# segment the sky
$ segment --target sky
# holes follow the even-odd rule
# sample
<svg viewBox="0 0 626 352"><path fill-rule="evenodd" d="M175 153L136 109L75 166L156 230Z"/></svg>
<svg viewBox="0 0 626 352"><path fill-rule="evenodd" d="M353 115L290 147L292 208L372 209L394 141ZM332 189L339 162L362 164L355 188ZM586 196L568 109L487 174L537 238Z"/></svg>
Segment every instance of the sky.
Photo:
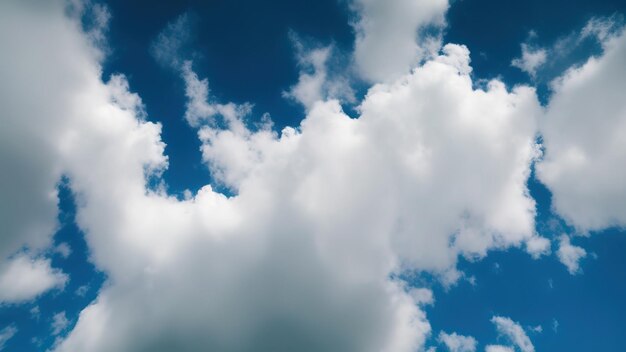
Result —
<svg viewBox="0 0 626 352"><path fill-rule="evenodd" d="M626 30L626 2L615 0L581 1L412 0L228 1L183 1L7 0L0 7L0 351L152 351L268 351L449 352L626 351L626 301Z"/></svg>

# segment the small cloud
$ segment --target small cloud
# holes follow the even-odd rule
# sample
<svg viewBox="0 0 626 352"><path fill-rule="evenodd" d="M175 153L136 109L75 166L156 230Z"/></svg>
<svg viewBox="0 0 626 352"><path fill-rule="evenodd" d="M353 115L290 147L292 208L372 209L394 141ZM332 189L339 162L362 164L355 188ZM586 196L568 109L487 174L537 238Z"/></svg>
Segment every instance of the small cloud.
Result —
<svg viewBox="0 0 626 352"><path fill-rule="evenodd" d="M553 319L552 324L552 331L553 329L554 333L557 333L558 331L559 325L559 321L557 319Z"/></svg>
<svg viewBox="0 0 626 352"><path fill-rule="evenodd" d="M1 330L0 331L0 351L4 349L6 342L12 338L18 331L17 327L13 324L12 324L8 326L7 326Z"/></svg>
<svg viewBox="0 0 626 352"><path fill-rule="evenodd" d="M18 303L28 301L35 298L45 292L54 288L62 289L65 285L69 278L66 274L59 270L51 267L50 259L45 259L31 258L24 254L22 254L1 265L0 266L0 303Z"/></svg>
<svg viewBox="0 0 626 352"><path fill-rule="evenodd" d="M186 12L179 16L173 21L168 23L164 29L160 32L150 46L150 52L154 59L162 66L176 70L181 68L185 58L191 54L184 51L186 51L193 37L192 32L193 19L190 13Z"/></svg>
<svg viewBox="0 0 626 352"><path fill-rule="evenodd" d="M523 329L520 324L507 317L495 316L491 318L491 322L495 324L498 333L505 336L523 352L534 352L535 348L530 339Z"/></svg>
<svg viewBox="0 0 626 352"><path fill-rule="evenodd" d="M511 347L500 345L489 345L485 347L485 352L514 352L514 351Z"/></svg>
<svg viewBox="0 0 626 352"><path fill-rule="evenodd" d="M35 306L30 309L30 311L31 317L36 320L39 320L40 318L40 310L39 306Z"/></svg>
<svg viewBox="0 0 626 352"><path fill-rule="evenodd" d="M54 252L60 255L65 259L67 259L71 253L72 253L71 248L67 243L63 242L64 243L61 243L54 248Z"/></svg>
<svg viewBox="0 0 626 352"><path fill-rule="evenodd" d="M551 251L551 245L550 241L546 238L538 235L531 236L526 242L526 251L530 254L533 259L537 259L544 255L548 255Z"/></svg>
<svg viewBox="0 0 626 352"><path fill-rule="evenodd" d="M450 334L442 331L438 336L438 340L441 344L445 345L448 351L453 352L476 352L477 342L475 338L471 336L466 336L460 335L454 332Z"/></svg>
<svg viewBox="0 0 626 352"><path fill-rule="evenodd" d="M522 56L511 61L511 65L518 68L523 71L527 73L534 79L536 76L538 70L542 65L546 63L547 59L547 51L542 48L535 48L526 43L522 43L521 46L522 52Z"/></svg>
<svg viewBox="0 0 626 352"><path fill-rule="evenodd" d="M54 315L53 318L51 327L52 329L52 334L56 336L66 330L66 329L69 325L69 321L67 318L65 311L63 311Z"/></svg>
<svg viewBox="0 0 626 352"><path fill-rule="evenodd" d="M83 285L79 287L78 287L75 292L76 295L81 297L85 297L85 296L89 289L89 285Z"/></svg>
<svg viewBox="0 0 626 352"><path fill-rule="evenodd" d="M415 288L410 290L410 294L416 303L422 305L429 305L434 304L434 298L432 290L425 288Z"/></svg>
<svg viewBox="0 0 626 352"><path fill-rule="evenodd" d="M570 274L574 275L580 272L580 260L587 255L586 251L582 248L577 246L572 245L568 236L562 235L560 238L560 242L558 252L557 250L557 255L559 259L567 268Z"/></svg>

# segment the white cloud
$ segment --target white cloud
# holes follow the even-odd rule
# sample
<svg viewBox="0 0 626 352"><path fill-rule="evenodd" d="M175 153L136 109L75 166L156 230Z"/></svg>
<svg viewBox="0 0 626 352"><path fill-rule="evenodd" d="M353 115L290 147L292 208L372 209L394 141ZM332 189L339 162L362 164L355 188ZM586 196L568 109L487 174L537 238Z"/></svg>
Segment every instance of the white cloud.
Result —
<svg viewBox="0 0 626 352"><path fill-rule="evenodd" d="M0 331L0 351L4 349L7 342L9 340L18 332L18 330L15 325L12 324L5 327L1 330Z"/></svg>
<svg viewBox="0 0 626 352"><path fill-rule="evenodd" d="M356 33L356 39L354 57L361 76L368 80L376 82L388 82L406 74L418 64L420 60L437 54L441 46L441 38L437 35L427 35L423 30L429 26L438 28L442 28L445 24L444 16L449 6L448 0L393 0L389 1L367 0L352 0L352 7L357 14L358 19L354 25Z"/></svg>
<svg viewBox="0 0 626 352"><path fill-rule="evenodd" d="M568 222L582 232L601 229L612 226L626 226L626 158L626 101L621 93L626 90L626 67L623 63L626 56L626 35L623 30L614 35L608 35L603 43L604 53L598 57L592 57L583 66L572 68L552 83L554 92L540 127L546 156L537 166L537 176L553 193L553 207Z"/></svg>
<svg viewBox="0 0 626 352"><path fill-rule="evenodd" d="M208 80L204 79L200 80L192 68L193 62L188 60L183 62L181 69L181 76L185 83L185 93L187 100L185 118L191 126L197 127L203 124L212 124L216 115L220 115L232 124L238 123L240 117L249 113L251 109L251 105L247 104L239 105L232 103L223 104L213 103L209 101L209 93Z"/></svg>
<svg viewBox="0 0 626 352"><path fill-rule="evenodd" d="M510 347L501 345L487 345L485 349L485 352L514 352L514 349Z"/></svg>
<svg viewBox="0 0 626 352"><path fill-rule="evenodd" d="M557 255L559 259L567 268L570 274L574 275L580 271L579 263L582 258L586 257L587 253L583 248L571 244L570 239L567 235L561 235L559 242L559 247L557 251Z"/></svg>
<svg viewBox="0 0 626 352"><path fill-rule="evenodd" d="M526 249L529 254L535 259L537 259L543 255L550 254L551 250L551 243L547 238L543 237L536 235L538 236L533 236L526 241Z"/></svg>
<svg viewBox="0 0 626 352"><path fill-rule="evenodd" d="M482 257L488 249L517 245L534 235L534 205L524 186L534 154L534 117L539 108L533 91L524 87L508 93L501 83L493 81L488 91L475 91L467 74L468 52L463 47L449 46L444 55L394 84L375 87L361 106L361 117L355 121L344 114L335 100L316 104L298 129L286 128L280 136L265 128L250 131L239 114L224 116L225 124L207 124L199 129L205 159L219 179L237 191L237 197L227 198L206 187L193 198L182 202L160 194L145 194L142 174L124 178L124 184L137 179L123 194L124 212L119 211L119 201L106 192L79 186L81 178L91 178L93 166L77 165L72 185L89 200L79 211L79 222L87 231L98 265L106 270L116 285L102 291L96 303L84 310L75 328L58 350L140 350L165 345L192 350L213 346L240 351L254 349L368 350L411 351L422 346L431 328L419 306L425 295L410 293L401 282L389 281L389 274L404 267L433 271L445 276L454 271L458 253ZM118 188L119 183L100 179L99 188ZM444 144L451 138L465 142L465 147ZM154 318L147 323L139 312L149 313ZM474 172L478 169L490 175L489 181ZM99 154L97 148L80 153ZM477 169L468 161L484 164ZM441 204L432 203L429 199L442 199Z"/></svg>
<svg viewBox="0 0 626 352"><path fill-rule="evenodd" d="M58 335L65 331L69 325L69 321L67 318L66 313L67 312L63 311L53 315L52 320L51 328L53 336L54 335Z"/></svg>
<svg viewBox="0 0 626 352"><path fill-rule="evenodd" d="M533 90L522 86L509 91L496 79L484 89L474 89L470 76L469 51L464 46L446 45L442 54L395 81L374 86L359 107L359 118L349 118L335 100L315 102L300 126L275 133L266 124L256 129L246 124L239 105L210 102L208 80L200 80L190 64L182 64L188 102L188 122L199 129L203 156L217 180L231 187L237 195L228 198L207 186L183 201L146 186L147 181L168 166L158 124L146 121L140 98L128 91L128 84L120 74L102 83L100 61L77 19L67 19L61 2L49 2L43 11L16 1L0 3L0 11L8 20L0 22L9 33L21 33L18 28L30 28L23 41L0 41L15 67L0 66L8 78L0 83L3 98L3 124L20 132L23 140L33 141L31 153L20 157L43 174L66 175L77 200L77 222L86 237L94 263L110 278L93 303L82 311L75 327L58 345L55 351L153 351L159 349L197 351L297 350L302 351L414 351L422 348L431 330L422 306L433 302L431 291L411 288L393 276L406 270L432 272L449 284L463 276L455 269L458 255L481 259L489 250L523 245L536 236L534 228L535 205L526 187L532 160L536 157L535 124L540 108ZM30 181L10 172L10 177L26 189ZM55 37L54 45L39 45L41 37Z"/></svg>
<svg viewBox="0 0 626 352"><path fill-rule="evenodd" d="M468 51L463 46L448 45L445 54L393 84L374 86L360 107L361 116L358 120L347 118L335 101L317 102L298 130L287 128L279 138L269 130L249 131L241 121L235 129L204 128L200 130L204 156L213 171L218 170L217 178L237 191L267 179L296 178L282 181L283 185L295 183L295 193L311 215L324 219L334 219L331 209L335 207L365 211L351 202L387 204L389 212L379 212L379 218L396 224L386 230L391 235L390 244L404 263L420 269L438 271L442 274L454 267L456 253L480 257L490 248L520 244L534 237L534 202L527 194L525 183L530 163L536 154L534 142L534 118L539 112L534 92L524 86L509 94L500 82L492 81L488 91L473 91L468 73ZM382 194L377 189L392 184L396 186ZM489 180L481 177L482 173L491 175ZM492 149L495 144L503 148L498 151ZM490 115L488 111L498 111L498 115ZM336 210L345 216L347 210ZM307 176L300 182L301 172ZM299 160L296 165L290 159Z"/></svg>
<svg viewBox="0 0 626 352"><path fill-rule="evenodd" d="M523 352L534 352L535 350L534 346L522 327L520 325L509 318L505 317L495 316L491 318L491 322L495 324L498 333L505 336Z"/></svg>
<svg viewBox="0 0 626 352"><path fill-rule="evenodd" d="M300 69L298 82L287 91L283 92L283 96L294 100L302 104L306 110L310 110L315 102L331 99L337 99L344 100L348 102L355 102L354 93L348 82L347 78L334 74L330 73L327 67L335 49L333 45L311 48L306 48L297 36L292 35L292 41L296 50L298 65Z"/></svg>
<svg viewBox="0 0 626 352"><path fill-rule="evenodd" d="M542 48L534 48L524 42L521 46L522 52L522 57L514 59L511 63L512 66L516 67L525 72L529 74L532 78L536 78L537 70L547 61L547 51Z"/></svg>
<svg viewBox="0 0 626 352"><path fill-rule="evenodd" d="M50 261L46 259L33 259L24 254L20 254L5 262L0 268L0 304L5 303L21 303L35 298L41 294L51 289L55 288L59 289L63 288L68 280L68 276L62 273L60 270L54 269L50 266Z"/></svg>
<svg viewBox="0 0 626 352"><path fill-rule="evenodd" d="M448 334L442 331L439 335L438 339L440 343L444 344L449 352L476 352L477 343L476 339L470 336L465 336L454 333Z"/></svg>

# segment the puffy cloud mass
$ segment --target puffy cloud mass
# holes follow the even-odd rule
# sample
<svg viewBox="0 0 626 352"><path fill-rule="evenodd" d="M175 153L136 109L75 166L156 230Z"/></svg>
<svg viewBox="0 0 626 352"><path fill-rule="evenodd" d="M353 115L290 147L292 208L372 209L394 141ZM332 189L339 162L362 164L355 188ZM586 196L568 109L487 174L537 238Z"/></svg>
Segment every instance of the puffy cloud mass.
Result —
<svg viewBox="0 0 626 352"><path fill-rule="evenodd" d="M448 0L392 0L388 1L366 0L352 0L351 4L358 17L354 25L356 33L356 39L354 56L360 75L367 80L378 82L396 79L407 73L423 59L436 55L441 46L441 39L436 31L445 25L444 15L449 5Z"/></svg>
<svg viewBox="0 0 626 352"><path fill-rule="evenodd" d="M33 259L24 254L20 254L7 262L0 266L0 303L17 303L29 300L53 288L63 288L68 280L68 276L58 270L51 268L50 261L45 259Z"/></svg>
<svg viewBox="0 0 626 352"><path fill-rule="evenodd" d="M523 245L534 256L546 252L549 244L535 233L535 204L526 187L532 161L539 155L535 139L541 109L532 88L520 86L510 90L497 79L478 89L472 81L468 48L450 43L409 72L412 62L401 62L390 69L364 64L371 77L385 77L384 83L373 86L358 107L355 119L346 114L337 100L291 92L307 106L307 115L299 125L274 132L268 119L255 126L245 122L251 105L213 102L206 79L199 78L190 63L167 54L160 58L175 65L186 85L187 122L199 132L202 156L217 183L232 190L229 197L207 185L184 201L146 185L167 167L160 124L147 121L141 100L122 75L102 78L100 42L81 27L83 12L68 12L63 1L50 1L38 7L29 2L5 1L0 3L0 42L6 60L0 62L2 115L1 161L7 165L0 188L17 201L1 211L0 216L12 219L0 253L7 257L25 245L44 248L55 226L57 181L65 174L77 202L77 223L85 235L93 262L109 276L95 301L82 311L74 328L53 347L54 351L359 351L414 351L422 348L431 330L422 306L433 302L430 290L415 288L398 278L407 271L432 273L445 284L452 284L462 275L456 267L459 256L478 260L491 250ZM374 2L362 1L356 52L357 62L363 49L372 50L389 35L399 35L399 58L417 57L413 33L416 28L443 14L448 2L397 2L381 17L420 13L381 38L371 38L388 18L378 18ZM497 328L525 352L535 350L522 329L508 318L493 317ZM176 49L180 43L159 37L166 47ZM65 315L59 315L57 327L66 325ZM14 41L9 33L20 33L22 40ZM28 262L32 267L48 262Z"/></svg>
<svg viewBox="0 0 626 352"><path fill-rule="evenodd" d="M626 154L626 100L622 97L626 87L626 66L623 61L626 56L626 33L623 29L614 34L605 30L609 25L601 26L596 19L585 27L585 33L594 31L603 42L603 54L589 59L584 65L570 69L552 84L554 92L540 125L546 155L537 166L538 178L549 187L553 194L553 206L560 215L581 232L601 229L612 226L622 227L626 226Z"/></svg>
<svg viewBox="0 0 626 352"><path fill-rule="evenodd" d="M501 345L487 345L485 349L485 352L514 352L514 349L510 347Z"/></svg>

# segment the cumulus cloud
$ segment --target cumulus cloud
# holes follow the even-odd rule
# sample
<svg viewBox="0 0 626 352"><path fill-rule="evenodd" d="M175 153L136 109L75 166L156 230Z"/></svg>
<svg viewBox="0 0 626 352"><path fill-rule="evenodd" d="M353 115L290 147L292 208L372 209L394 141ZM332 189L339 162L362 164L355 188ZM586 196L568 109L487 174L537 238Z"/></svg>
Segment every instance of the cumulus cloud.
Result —
<svg viewBox="0 0 626 352"><path fill-rule="evenodd" d="M50 260L44 259L33 259L24 254L20 254L5 262L0 268L0 304L5 303L20 303L31 300L43 293L54 288L62 289L68 280L68 276L60 271L51 267Z"/></svg>
<svg viewBox="0 0 626 352"><path fill-rule="evenodd" d="M490 320L496 327L498 333L506 337L523 352L534 352L535 350L534 346L522 327L516 322L507 317L495 316ZM511 349L498 350L497 348L490 351L506 351Z"/></svg>
<svg viewBox="0 0 626 352"><path fill-rule="evenodd" d="M621 93L626 90L626 67L623 63L626 56L626 35L623 29L613 35L603 35L603 54L589 59L584 65L572 68L552 83L553 94L540 125L546 155L537 166L537 176L553 193L553 207L566 221L582 232L597 230L613 226L626 227L626 171L626 102ZM597 23L592 28L600 27Z"/></svg>
<svg viewBox="0 0 626 352"><path fill-rule="evenodd" d="M4 349L7 342L9 340L19 331L15 325L9 325L0 330L0 351Z"/></svg>
<svg viewBox="0 0 626 352"><path fill-rule="evenodd" d="M487 345L485 349L485 352L514 352L514 349L510 347L501 345Z"/></svg>
<svg viewBox="0 0 626 352"><path fill-rule="evenodd" d="M449 334L442 331L439 335L438 341L446 346L447 350L451 352L475 352L477 347L477 343L476 339L471 336L465 336L454 333Z"/></svg>
<svg viewBox="0 0 626 352"><path fill-rule="evenodd" d="M559 242L559 247L557 251L557 255L559 259L567 268L570 274L574 275L580 271L580 266L579 262L587 255L586 251L582 248L577 246L572 245L570 239L567 235L561 235Z"/></svg>
<svg viewBox="0 0 626 352"><path fill-rule="evenodd" d="M468 67L469 53L463 46L448 45L442 55L393 84L374 86L360 106L361 118L354 120L345 115L336 101L318 102L298 129L286 128L279 136L267 129L252 131L241 121L232 128L221 129L209 126L200 130L204 156L212 170L219 170L217 177L232 188L240 190L265 178L278 180L284 172L293 184L292 166L310 174L301 182L296 174L296 192L319 219L335 218L331 210L339 205L336 199L343 199L341 215L349 217L351 212L366 211L359 203L370 202L386 204L388 208L378 213L377 219L389 218L390 244L403 263L411 267L443 273L452 270L458 253L473 257L483 257L488 249L520 244L534 237L534 202L527 194L525 183L531 162L536 155L534 140L534 117L539 112L534 91L523 86L510 94L499 81L492 81L487 91L473 90ZM486 104L491 104L498 115L490 115ZM476 164L484 163L483 171L476 173ZM479 176L483 172L490 175L488 180ZM380 194L379 187L387 187L385 194ZM492 149L495 144L501 146L499 152ZM344 182L349 182L352 187L345 188ZM332 155L325 152L332 147ZM504 155L517 155L513 159ZM290 159L298 160L296 165Z"/></svg>
<svg viewBox="0 0 626 352"><path fill-rule="evenodd" d="M459 255L478 260L490 250L533 244L535 204L526 187L531 164L538 154L535 142L536 120L541 111L533 89L521 86L509 91L501 81L493 80L483 89L476 89L470 76L469 51L464 46L450 45L410 73L371 88L360 105L358 118L347 117L336 99L315 101L300 125L275 132L268 121L256 127L245 121L246 105L222 104L211 101L207 79L200 79L184 59L180 67L186 86L188 123L198 129L204 159L216 179L234 190L230 197L215 191L210 184L183 200L145 186L168 166L159 124L146 121L143 105L121 74L102 80L98 52L76 18L67 17L62 1L52 1L37 9L18 1L0 3L4 33L19 33L22 27L30 28L23 41L12 41L3 33L1 45L13 45L6 52L16 67L0 66L7 79L0 82L5 111L2 122L21 133L22 140L35 141L26 155L11 153L43 174L66 175L77 200L77 223L85 234L93 262L108 275L108 283L100 291L96 300L82 311L74 328L57 345L54 351L147 351L170 350L199 351L414 351L422 348L431 330L422 306L433 302L432 292L411 287L395 275L406 271L431 272L449 285L461 277L456 265ZM38 199L58 180L20 179L18 171L9 175ZM53 45L36 40L54 35ZM35 99L38 104L24 104L25 99Z"/></svg>
<svg viewBox="0 0 626 352"><path fill-rule="evenodd" d="M522 52L522 57L514 59L511 63L512 66L516 67L525 72L529 74L532 78L536 77L537 71L547 60L547 51L542 48L534 48L524 42L521 46Z"/></svg>
<svg viewBox="0 0 626 352"><path fill-rule="evenodd" d="M436 30L429 34L428 29L441 29L445 24L444 16L449 6L448 0L395 0L382 2L375 0L355 0L350 3L358 18L354 24L356 35L354 58L361 76L369 81L384 82L396 79L407 73L423 59L436 55L441 46L441 39Z"/></svg>

